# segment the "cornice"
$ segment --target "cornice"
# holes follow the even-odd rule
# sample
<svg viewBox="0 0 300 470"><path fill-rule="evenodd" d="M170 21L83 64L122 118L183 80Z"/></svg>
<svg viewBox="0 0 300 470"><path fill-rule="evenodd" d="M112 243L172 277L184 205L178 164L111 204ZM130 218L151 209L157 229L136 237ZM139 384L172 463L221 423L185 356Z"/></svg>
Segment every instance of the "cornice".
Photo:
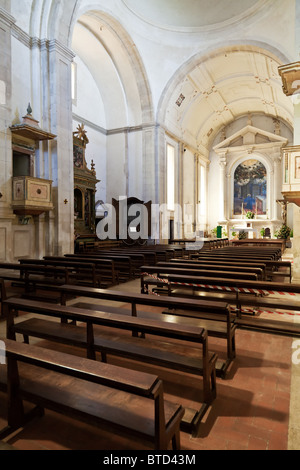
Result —
<svg viewBox="0 0 300 470"><path fill-rule="evenodd" d="M16 20L13 16L9 14L6 10L0 7L0 21L1 21L6 24L10 27L11 27L15 24Z"/></svg>
<svg viewBox="0 0 300 470"><path fill-rule="evenodd" d="M74 59L75 55L72 51L63 44L56 40L41 39L36 37L32 37L15 24L15 21L11 16L9 24L11 28L11 32L12 36L24 45L30 49L37 48L41 50L47 50L50 52L56 51L63 56L68 60L71 61ZM2 18L2 10L0 7L0 22Z"/></svg>

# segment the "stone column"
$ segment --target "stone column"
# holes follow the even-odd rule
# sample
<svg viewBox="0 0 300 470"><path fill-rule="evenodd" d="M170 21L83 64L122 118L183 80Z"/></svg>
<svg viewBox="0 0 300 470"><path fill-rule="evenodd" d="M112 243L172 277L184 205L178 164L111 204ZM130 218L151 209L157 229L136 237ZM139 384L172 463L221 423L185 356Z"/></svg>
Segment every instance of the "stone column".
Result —
<svg viewBox="0 0 300 470"><path fill-rule="evenodd" d="M74 184L73 167L73 149L72 116L71 77L71 64L74 56L72 52L56 40L51 40L48 45L49 61L49 76L44 76L44 83L48 85L50 90L49 97L49 117L51 124L51 131L58 136L51 146L51 150L50 163L51 173L50 178L53 182L53 198L55 217L55 233L53 243L49 242L53 247L55 254L59 255L72 252L74 248L74 219L73 188Z"/></svg>
<svg viewBox="0 0 300 470"><path fill-rule="evenodd" d="M273 159L274 163L274 179L273 177L274 184L273 182L274 197L271 199L273 204L272 210L271 214L273 219L281 220L281 212L279 204L276 201L282 197L281 192L279 187L278 189L278 182L279 180L281 185L282 184L281 163L281 159L280 155L276 154Z"/></svg>
<svg viewBox="0 0 300 470"><path fill-rule="evenodd" d="M193 230L197 236L199 229L198 204L199 198L199 154L195 152L194 157L194 217Z"/></svg>
<svg viewBox="0 0 300 470"><path fill-rule="evenodd" d="M220 187L219 186L220 208L219 219L218 223L221 224L225 224L226 222L225 211L226 213L226 187L225 189L226 183L226 168L227 164L226 153L223 153L220 157L219 161L220 171L220 177L219 181Z"/></svg>
<svg viewBox="0 0 300 470"><path fill-rule="evenodd" d="M16 20L5 10L0 8L0 107L0 200L0 260L13 261L12 230L12 222L15 217L13 213L11 204L12 200L12 157L11 134L9 129L11 116L11 88L12 84L11 69L11 29Z"/></svg>

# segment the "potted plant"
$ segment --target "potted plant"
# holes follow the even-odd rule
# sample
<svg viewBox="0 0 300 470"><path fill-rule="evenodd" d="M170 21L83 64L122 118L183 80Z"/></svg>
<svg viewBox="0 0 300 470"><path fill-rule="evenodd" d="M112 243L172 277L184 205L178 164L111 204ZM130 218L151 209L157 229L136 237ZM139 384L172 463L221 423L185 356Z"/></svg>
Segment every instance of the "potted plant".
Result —
<svg viewBox="0 0 300 470"><path fill-rule="evenodd" d="M263 226L260 230L260 234L263 238L265 235L265 229Z"/></svg>
<svg viewBox="0 0 300 470"><path fill-rule="evenodd" d="M246 218L249 219L254 219L255 213L251 211L247 211L246 214Z"/></svg>
<svg viewBox="0 0 300 470"><path fill-rule="evenodd" d="M288 226L284 224L279 229L275 231L274 236L279 239L289 239L290 237L291 232L291 228Z"/></svg>
<svg viewBox="0 0 300 470"><path fill-rule="evenodd" d="M247 238L247 234L246 232L242 230L243 231L240 231L238 236L239 240L245 239Z"/></svg>

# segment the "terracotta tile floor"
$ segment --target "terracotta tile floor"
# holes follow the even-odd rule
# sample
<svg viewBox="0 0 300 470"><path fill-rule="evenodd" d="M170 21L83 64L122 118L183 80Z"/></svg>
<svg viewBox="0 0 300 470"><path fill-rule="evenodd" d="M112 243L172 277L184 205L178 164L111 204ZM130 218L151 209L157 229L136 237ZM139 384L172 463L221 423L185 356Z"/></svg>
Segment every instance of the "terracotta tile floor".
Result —
<svg viewBox="0 0 300 470"><path fill-rule="evenodd" d="M181 450L288 450L291 384L291 364L292 338L242 330L238 330L236 334L237 357L232 366L226 379L217 378L217 398L206 414L197 437L181 432ZM52 412L46 411L45 416L32 422L6 442L21 450L56 450L60 449L87 450L148 450L143 443L109 434L103 431ZM202 381L183 373L160 371L165 383L165 394L170 400L181 401L186 405L194 404ZM209 348L225 358L225 340L210 338ZM5 426L5 408L6 398L4 394L0 394L0 428ZM130 283L120 285L118 289L128 289L138 292L139 283L135 281ZM0 322L0 336L5 334L5 324ZM73 353L82 354L82 352L72 350ZM145 370L145 365L136 366ZM148 367L150 373L156 369ZM113 362L121 364L120 359ZM129 365L123 361L122 365Z"/></svg>

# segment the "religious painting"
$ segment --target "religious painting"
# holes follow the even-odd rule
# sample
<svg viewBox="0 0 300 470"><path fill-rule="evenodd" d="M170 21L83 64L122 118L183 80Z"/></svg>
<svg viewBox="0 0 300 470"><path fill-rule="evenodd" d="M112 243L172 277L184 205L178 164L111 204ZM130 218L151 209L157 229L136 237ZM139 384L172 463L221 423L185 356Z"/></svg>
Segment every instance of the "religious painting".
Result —
<svg viewBox="0 0 300 470"><path fill-rule="evenodd" d="M267 172L265 166L259 161L255 159L248 159L239 164L234 173L234 206L233 215L242 215L250 211L257 215L266 215L267 179Z"/></svg>
<svg viewBox="0 0 300 470"><path fill-rule="evenodd" d="M83 168L84 157L83 152L83 148L79 146L75 145L73 145L73 152L74 164L76 168Z"/></svg>

